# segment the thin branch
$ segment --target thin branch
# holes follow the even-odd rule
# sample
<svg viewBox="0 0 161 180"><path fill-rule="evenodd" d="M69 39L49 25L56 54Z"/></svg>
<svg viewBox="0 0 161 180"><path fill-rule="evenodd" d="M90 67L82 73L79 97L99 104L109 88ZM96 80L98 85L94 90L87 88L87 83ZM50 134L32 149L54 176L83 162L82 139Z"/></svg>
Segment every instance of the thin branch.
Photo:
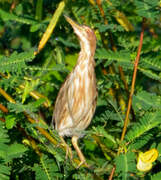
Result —
<svg viewBox="0 0 161 180"><path fill-rule="evenodd" d="M125 89L128 95L129 91L129 90L127 82L124 74L123 69L120 65L119 67L119 71L121 79L123 82Z"/></svg>
<svg viewBox="0 0 161 180"><path fill-rule="evenodd" d="M127 129L128 120L131 107L132 103L132 98L134 91L136 79L137 72L139 60L140 60L141 48L142 50L143 39L145 27L145 23L146 19L144 18L143 17L142 30L140 36L140 41L139 45L136 59L134 65L134 69L132 81L131 90L129 97L127 110L125 119L124 124L124 125L121 137L121 141L123 140Z"/></svg>
<svg viewBox="0 0 161 180"><path fill-rule="evenodd" d="M8 113L8 110L4 105L0 104L0 110L5 113Z"/></svg>
<svg viewBox="0 0 161 180"><path fill-rule="evenodd" d="M5 119L0 117L0 121L5 122Z"/></svg>
<svg viewBox="0 0 161 180"><path fill-rule="evenodd" d="M132 98L134 91L136 79L137 72L139 60L140 60L140 56L143 42L143 38L144 34L145 26L146 19L144 18L143 18L142 26L142 30L140 35L140 39L137 55L136 60L135 58L134 68L132 81L131 90L129 97L127 110L125 119L124 124L124 125L121 137L121 141L125 140L124 139L127 128L129 115L132 103ZM108 180L112 180L116 167L114 166L112 170ZM117 154L119 155L120 153L120 147Z"/></svg>
<svg viewBox="0 0 161 180"><path fill-rule="evenodd" d="M116 167L115 165L112 169L111 173L108 180L112 180Z"/></svg>
<svg viewBox="0 0 161 180"><path fill-rule="evenodd" d="M105 19L105 14L103 8L102 7L102 3L101 5L102 1L100 0L96 0L97 5L99 8L101 14L104 19L104 22L107 26L108 22L106 18Z"/></svg>
<svg viewBox="0 0 161 180"><path fill-rule="evenodd" d="M15 105L16 101L14 99L1 88L0 89L0 94L11 103L14 103Z"/></svg>

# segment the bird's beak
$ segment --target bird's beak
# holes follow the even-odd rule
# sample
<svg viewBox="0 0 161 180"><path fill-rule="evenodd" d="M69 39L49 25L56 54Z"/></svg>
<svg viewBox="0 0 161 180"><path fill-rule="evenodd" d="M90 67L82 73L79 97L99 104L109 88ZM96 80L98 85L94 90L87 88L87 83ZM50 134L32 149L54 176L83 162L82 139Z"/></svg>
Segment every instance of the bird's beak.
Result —
<svg viewBox="0 0 161 180"><path fill-rule="evenodd" d="M65 18L70 25L71 23L71 25L75 31L76 28L76 30L81 31L84 29L70 18L69 17L64 15Z"/></svg>

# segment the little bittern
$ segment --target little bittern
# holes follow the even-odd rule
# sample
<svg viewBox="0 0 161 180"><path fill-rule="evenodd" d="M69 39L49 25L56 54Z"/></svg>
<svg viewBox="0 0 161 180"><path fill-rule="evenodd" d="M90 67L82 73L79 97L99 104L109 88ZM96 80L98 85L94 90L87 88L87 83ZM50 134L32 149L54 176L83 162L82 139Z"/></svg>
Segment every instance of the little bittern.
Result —
<svg viewBox="0 0 161 180"><path fill-rule="evenodd" d="M95 111L96 105L97 93L96 84L95 69L94 71L95 64L94 57L96 46L96 37L93 31L88 27L83 25L79 25L69 18L65 16L66 20L70 23L73 28L75 33L78 37L80 42L81 50L78 58L77 63L73 70L67 77L58 94L55 105L53 116L52 124L55 124L55 128L58 132L61 137L66 136L72 136L72 143L80 159L80 165L86 162L85 158L78 145L78 138L83 136L83 131L87 128L90 123Z"/></svg>

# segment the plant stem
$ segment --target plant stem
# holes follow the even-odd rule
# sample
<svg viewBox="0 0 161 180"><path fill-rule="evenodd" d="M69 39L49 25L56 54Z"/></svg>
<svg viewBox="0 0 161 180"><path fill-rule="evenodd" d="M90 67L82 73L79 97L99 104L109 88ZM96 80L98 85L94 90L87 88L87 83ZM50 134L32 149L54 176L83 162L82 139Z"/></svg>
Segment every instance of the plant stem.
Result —
<svg viewBox="0 0 161 180"><path fill-rule="evenodd" d="M124 124L124 125L121 137L121 141L123 140L127 129L128 120L131 107L132 103L132 98L134 91L136 79L137 72L139 60L140 60L140 56L143 42L144 31L145 27L145 20L146 22L145 18L143 18L142 29L140 36L140 41L139 45L136 59L134 65L134 70L133 74L132 81L131 89L129 97L127 110L125 119Z"/></svg>
<svg viewBox="0 0 161 180"><path fill-rule="evenodd" d="M8 110L4 105L0 104L0 110L5 113L8 113Z"/></svg>
<svg viewBox="0 0 161 180"><path fill-rule="evenodd" d="M143 42L143 38L144 34L145 26L146 19L144 18L143 17L142 26L142 30L140 36L140 40L137 54L134 65L134 69L133 73L132 82L131 89L129 97L127 111L126 110L126 115L124 123L124 125L121 137L121 141L125 140L124 139L127 128L129 115L132 103L132 98L134 91L134 90L136 79L137 72L139 60L140 60L140 56ZM112 170L108 180L112 180L116 167L114 166ZM119 155L120 153L120 147L117 154Z"/></svg>

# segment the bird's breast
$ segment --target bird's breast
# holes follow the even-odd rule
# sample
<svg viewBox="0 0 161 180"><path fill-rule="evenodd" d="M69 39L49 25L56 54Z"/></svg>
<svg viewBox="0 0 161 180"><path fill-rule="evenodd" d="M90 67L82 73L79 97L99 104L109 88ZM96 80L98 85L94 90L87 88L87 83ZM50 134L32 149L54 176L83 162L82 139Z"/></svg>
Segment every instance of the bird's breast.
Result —
<svg viewBox="0 0 161 180"><path fill-rule="evenodd" d="M78 117L82 112L80 111L88 111L93 101L93 98L95 98L96 90L96 83L94 67L92 63L86 62L82 62L76 66L73 72L73 76L72 79L74 79L70 82L74 82L73 85L74 86L70 89L74 92L71 92L71 95L73 95L73 100L72 105L74 102L74 111L75 113L77 109L78 111Z"/></svg>

